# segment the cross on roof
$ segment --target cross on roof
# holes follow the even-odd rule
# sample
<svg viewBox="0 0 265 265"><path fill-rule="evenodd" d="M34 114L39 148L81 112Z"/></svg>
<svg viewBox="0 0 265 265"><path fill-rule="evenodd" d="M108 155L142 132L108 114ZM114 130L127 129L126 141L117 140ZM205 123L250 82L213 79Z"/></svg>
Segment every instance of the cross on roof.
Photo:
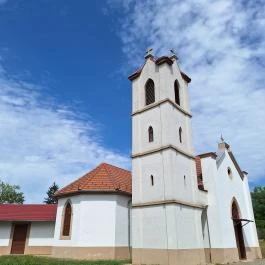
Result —
<svg viewBox="0 0 265 265"><path fill-rule="evenodd" d="M148 49L147 50L145 56L145 58L147 58L151 56L153 56L153 50L154 49L150 48Z"/></svg>

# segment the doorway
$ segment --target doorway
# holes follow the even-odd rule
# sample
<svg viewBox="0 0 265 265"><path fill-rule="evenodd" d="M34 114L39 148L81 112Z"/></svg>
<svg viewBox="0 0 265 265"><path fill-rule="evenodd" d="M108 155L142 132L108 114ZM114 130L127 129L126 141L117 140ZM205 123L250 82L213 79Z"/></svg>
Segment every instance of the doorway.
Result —
<svg viewBox="0 0 265 265"><path fill-rule="evenodd" d="M240 218L238 206L235 200L234 200L232 204L232 216L234 228L235 235L236 241L239 257L241 259L246 259L246 252L244 240L243 231L241 220Z"/></svg>
<svg viewBox="0 0 265 265"><path fill-rule="evenodd" d="M16 224L15 223L14 228L12 243L11 250L11 254L24 254L26 241L28 229L28 224Z"/></svg>

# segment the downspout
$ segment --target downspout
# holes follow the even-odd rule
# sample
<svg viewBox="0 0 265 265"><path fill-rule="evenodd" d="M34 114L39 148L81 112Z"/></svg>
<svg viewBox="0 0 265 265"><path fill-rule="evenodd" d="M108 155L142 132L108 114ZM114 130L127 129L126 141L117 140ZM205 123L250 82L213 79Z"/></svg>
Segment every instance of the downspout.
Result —
<svg viewBox="0 0 265 265"><path fill-rule="evenodd" d="M211 237L209 229L208 216L207 209L208 211L208 207L207 205L205 209L206 211L206 216L207 228L208 236L209 246L210 254L209 252L210 258L210 263L212 263L212 257L211 248L212 250L211 244L210 235Z"/></svg>
<svg viewBox="0 0 265 265"><path fill-rule="evenodd" d="M132 202L131 198L128 202L128 243L129 253L129 257L130 261L132 259L132 255L131 240L131 214L132 206Z"/></svg>

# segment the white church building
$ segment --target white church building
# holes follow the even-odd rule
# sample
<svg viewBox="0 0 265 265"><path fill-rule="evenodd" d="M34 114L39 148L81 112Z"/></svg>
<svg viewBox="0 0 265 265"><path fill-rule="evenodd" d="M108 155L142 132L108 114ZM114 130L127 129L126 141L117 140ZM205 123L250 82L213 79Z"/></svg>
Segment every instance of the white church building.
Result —
<svg viewBox="0 0 265 265"><path fill-rule="evenodd" d="M211 263L224 263L237 261L241 259L253 260L261 257L249 188L247 173L241 169L228 144L221 140L215 151L195 156L193 145L188 85L191 79L179 69L175 55L156 58L149 52L146 56L144 66L129 77L132 83L132 172L105 163L101 164L93 170L57 192L58 205L0 205L0 255L15 254L25 254L48 255L55 257L82 259L132 259L133 264L193 265Z"/></svg>

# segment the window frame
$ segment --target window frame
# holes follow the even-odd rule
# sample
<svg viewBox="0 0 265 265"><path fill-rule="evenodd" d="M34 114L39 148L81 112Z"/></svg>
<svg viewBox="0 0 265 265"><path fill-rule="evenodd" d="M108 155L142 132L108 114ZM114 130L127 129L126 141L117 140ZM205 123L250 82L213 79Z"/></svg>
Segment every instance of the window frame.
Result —
<svg viewBox="0 0 265 265"><path fill-rule="evenodd" d="M149 78L146 83L145 86L145 106L151 105L151 104L155 103L155 85L153 80Z"/></svg>
<svg viewBox="0 0 265 265"><path fill-rule="evenodd" d="M72 200L67 200L64 205L64 206L62 214L61 224L60 239L63 240L69 240L71 239L72 229L73 213L73 207L71 201ZM68 235L64 235L66 213L68 205L70 206L70 211L71 209L70 216L69 229L69 233Z"/></svg>

